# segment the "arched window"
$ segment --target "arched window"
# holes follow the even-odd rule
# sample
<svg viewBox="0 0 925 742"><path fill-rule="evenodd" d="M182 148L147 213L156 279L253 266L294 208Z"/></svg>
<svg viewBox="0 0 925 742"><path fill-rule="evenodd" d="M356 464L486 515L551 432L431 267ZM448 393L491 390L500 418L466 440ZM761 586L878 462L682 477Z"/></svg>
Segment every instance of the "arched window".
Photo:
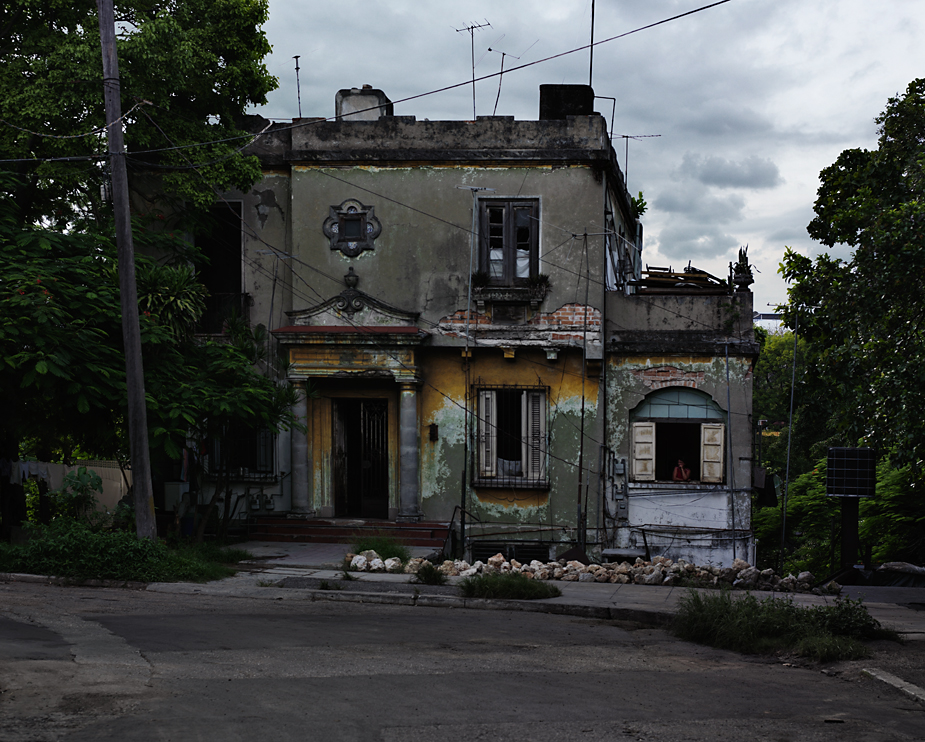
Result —
<svg viewBox="0 0 925 742"><path fill-rule="evenodd" d="M630 414L632 437L632 481L643 482L722 483L724 479L725 433L726 414L706 393L683 387L670 387L650 393Z"/></svg>

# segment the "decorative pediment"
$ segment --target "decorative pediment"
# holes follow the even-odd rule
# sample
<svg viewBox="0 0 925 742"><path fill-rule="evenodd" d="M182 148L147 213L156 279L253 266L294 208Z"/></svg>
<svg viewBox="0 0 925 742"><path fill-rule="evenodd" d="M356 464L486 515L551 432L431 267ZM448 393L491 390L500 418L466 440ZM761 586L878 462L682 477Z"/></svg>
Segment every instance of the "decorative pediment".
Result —
<svg viewBox="0 0 925 742"><path fill-rule="evenodd" d="M388 304L357 289L359 277L351 266L344 278L346 288L339 294L317 305L306 309L286 312L294 326L338 326L351 325L361 327L391 327L416 326L420 313L406 311Z"/></svg>

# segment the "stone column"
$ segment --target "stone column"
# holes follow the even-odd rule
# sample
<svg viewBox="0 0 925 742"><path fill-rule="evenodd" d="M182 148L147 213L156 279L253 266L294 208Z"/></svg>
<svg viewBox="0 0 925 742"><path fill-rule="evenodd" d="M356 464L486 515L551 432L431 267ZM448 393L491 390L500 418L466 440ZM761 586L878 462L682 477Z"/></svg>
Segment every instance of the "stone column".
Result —
<svg viewBox="0 0 925 742"><path fill-rule="evenodd" d="M308 433L293 428L291 432L291 513L298 516L306 516L315 514L311 508L309 488L309 448ZM297 424L308 425L308 403L306 383L304 380L296 380L292 382L296 390L298 400L293 409Z"/></svg>
<svg viewBox="0 0 925 742"><path fill-rule="evenodd" d="M398 520L405 522L421 520L422 515L420 504L419 477L419 429L417 399L417 386L413 383L400 383L399 429L400 461L400 496Z"/></svg>

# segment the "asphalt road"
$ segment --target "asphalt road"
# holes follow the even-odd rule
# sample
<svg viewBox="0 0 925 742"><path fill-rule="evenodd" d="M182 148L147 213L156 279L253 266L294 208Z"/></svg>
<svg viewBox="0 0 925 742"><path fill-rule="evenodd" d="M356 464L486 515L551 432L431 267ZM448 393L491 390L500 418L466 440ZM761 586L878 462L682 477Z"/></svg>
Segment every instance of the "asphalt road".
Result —
<svg viewBox="0 0 925 742"><path fill-rule="evenodd" d="M680 642L661 630L547 614L300 602L0 583L0 740L184 740L442 740L581 740L710 741L925 740L925 706L860 672L864 665L921 664L922 646L878 645L872 659L823 668L781 660L755 659Z"/></svg>

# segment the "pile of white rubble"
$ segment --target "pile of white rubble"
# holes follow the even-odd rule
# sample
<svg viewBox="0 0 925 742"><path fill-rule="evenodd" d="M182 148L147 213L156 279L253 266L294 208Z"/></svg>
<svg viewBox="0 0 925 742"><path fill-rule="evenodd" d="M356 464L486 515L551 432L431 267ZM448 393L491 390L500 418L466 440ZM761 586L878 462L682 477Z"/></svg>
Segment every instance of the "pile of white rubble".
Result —
<svg viewBox="0 0 925 742"><path fill-rule="evenodd" d="M838 593L841 587L833 582L822 589L813 587L815 576L807 571L781 578L771 569L760 570L741 559L735 559L730 567L698 566L682 560L674 562L666 557L656 556L649 561L637 558L633 564L627 562L585 565L580 562L563 560L545 563L535 560L527 564L507 559L500 552L485 562L477 561L473 565L461 560L447 560L436 567L447 576L469 577L481 574L504 573L519 573L530 579L650 585L682 585L694 587L730 587L739 589L795 592ZM345 559L345 569L352 571L416 573L427 560L420 558L411 559L405 564L398 558L382 560L375 551L365 551L360 554L348 554Z"/></svg>

